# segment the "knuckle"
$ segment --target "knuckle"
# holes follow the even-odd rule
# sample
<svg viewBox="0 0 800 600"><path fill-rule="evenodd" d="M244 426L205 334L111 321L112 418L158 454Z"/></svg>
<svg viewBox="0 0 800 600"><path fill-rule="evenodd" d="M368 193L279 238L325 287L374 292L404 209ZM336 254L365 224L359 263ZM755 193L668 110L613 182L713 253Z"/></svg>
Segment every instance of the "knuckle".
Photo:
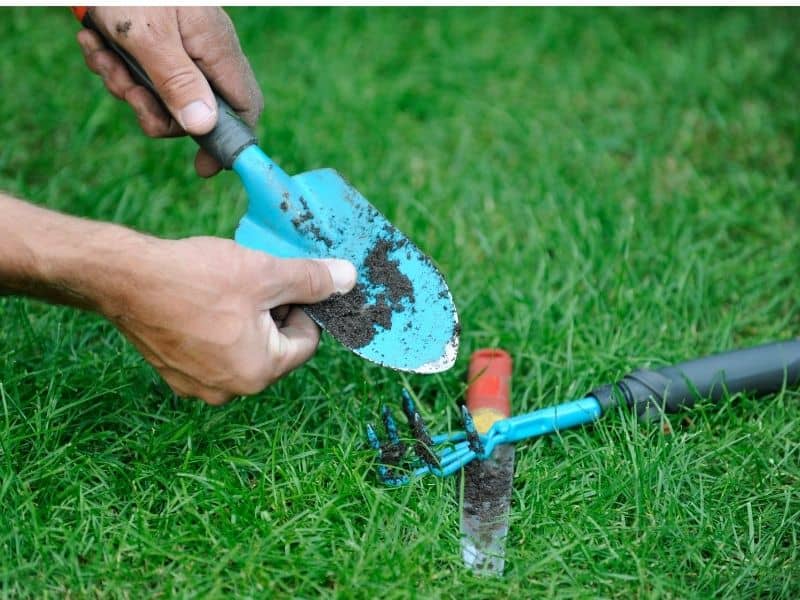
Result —
<svg viewBox="0 0 800 600"><path fill-rule="evenodd" d="M171 69L167 75L163 77L156 84L161 93L170 98L178 97L191 90L196 84L197 79L195 70L188 66L181 66Z"/></svg>
<svg viewBox="0 0 800 600"><path fill-rule="evenodd" d="M268 273L272 273L276 268L278 264L278 260L275 256L265 253L267 252L250 251L248 254L252 257L255 262L255 266L258 270L267 272Z"/></svg>
<svg viewBox="0 0 800 600"><path fill-rule="evenodd" d="M264 97L262 92L257 86L251 89L251 100L252 104L247 111L246 117L249 123L254 126L258 120L264 109L265 105Z"/></svg>
<svg viewBox="0 0 800 600"><path fill-rule="evenodd" d="M164 136L166 133L161 123L154 119L148 115L143 115L139 117L139 123L142 130L148 137L155 138Z"/></svg>
<svg viewBox="0 0 800 600"><path fill-rule="evenodd" d="M322 278L319 277L315 268L310 265L307 265L304 270L304 280L303 282L304 290L309 297L318 297L322 295L325 287Z"/></svg>
<svg viewBox="0 0 800 600"><path fill-rule="evenodd" d="M139 112L136 108L140 126L147 136L154 138L169 137L170 131L169 120L163 118L148 112Z"/></svg>

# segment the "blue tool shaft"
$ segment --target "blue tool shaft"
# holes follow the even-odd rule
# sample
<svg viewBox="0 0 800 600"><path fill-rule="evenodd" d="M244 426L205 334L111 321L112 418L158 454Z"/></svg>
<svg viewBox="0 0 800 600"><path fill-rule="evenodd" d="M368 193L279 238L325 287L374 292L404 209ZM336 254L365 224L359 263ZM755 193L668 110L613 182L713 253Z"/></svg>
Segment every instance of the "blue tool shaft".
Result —
<svg viewBox="0 0 800 600"><path fill-rule="evenodd" d="M497 443L512 443L532 437L536 437L590 423L599 419L602 414L602 409L596 398L590 396L551 407L543 408L530 413L510 418L496 423L490 432L490 437L493 433L498 436Z"/></svg>
<svg viewBox="0 0 800 600"><path fill-rule="evenodd" d="M272 194L271 202L264 197L263 205L270 205L277 209L281 201L297 194L296 186L289 175L283 170L257 146L250 146L241 153L233 163L233 169L240 177L248 190L255 189L265 195ZM256 210L260 206L255 206Z"/></svg>

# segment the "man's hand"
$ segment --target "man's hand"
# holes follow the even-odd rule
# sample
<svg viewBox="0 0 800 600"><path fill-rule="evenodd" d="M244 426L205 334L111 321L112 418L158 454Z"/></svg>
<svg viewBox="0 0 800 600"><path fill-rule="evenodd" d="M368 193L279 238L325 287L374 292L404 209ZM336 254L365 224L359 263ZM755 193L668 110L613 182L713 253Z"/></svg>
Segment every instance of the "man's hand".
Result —
<svg viewBox="0 0 800 600"><path fill-rule="evenodd" d="M95 7L90 10L91 19L106 35L135 58L149 76L169 110L165 111L157 99L143 86L136 84L124 63L115 53L107 48L95 32L85 29L79 32L78 39L88 67L103 78L106 87L114 96L129 103L135 111L143 131L151 137L168 137L186 134L201 135L211 130L217 122L217 108L211 85L219 92L249 125L254 126L263 108L263 97L250 66L241 49L233 25L223 9L211 7ZM206 152L200 149L194 163L200 176L208 177L219 171L222 166Z"/></svg>
<svg viewBox="0 0 800 600"><path fill-rule="evenodd" d="M285 374L307 361L315 352L319 339L319 327L296 304L317 303L337 292L345 293L355 285L356 273L350 262L335 260L319 261L295 259L284 260L244 248L229 240L205 237L174 241L150 239L146 248L136 259L129 284L101 307L101 311L117 326L179 395L199 397L211 404L222 404L235 395L257 393Z"/></svg>
<svg viewBox="0 0 800 600"><path fill-rule="evenodd" d="M182 396L195 396L211 404L222 404L236 395L256 393L310 358L317 346L320 332L315 324L297 305L320 302L334 293L350 291L356 281L356 270L349 262L338 260L281 259L242 247L230 240L202 237L174 241L154 238L114 225L73 218L36 207L0 194L0 292L23 294L99 312L112 321L158 371L174 391Z"/></svg>

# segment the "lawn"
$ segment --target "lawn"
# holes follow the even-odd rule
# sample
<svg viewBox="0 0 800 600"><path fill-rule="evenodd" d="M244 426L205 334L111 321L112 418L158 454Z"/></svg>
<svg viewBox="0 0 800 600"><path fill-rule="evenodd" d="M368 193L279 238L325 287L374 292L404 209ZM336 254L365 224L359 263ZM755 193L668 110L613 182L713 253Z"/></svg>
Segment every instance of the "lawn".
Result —
<svg viewBox="0 0 800 600"><path fill-rule="evenodd" d="M174 397L116 330L95 316L21 299L0 300L0 589L5 597L338 597L345 598L604 597L799 597L800 584L800 393L795 388L765 399L739 398L698 409L670 436L623 415L518 447L506 573L502 579L479 579L464 570L460 557L458 480L425 479L395 490L378 483L362 427L407 384L419 394L421 411L436 430L455 426L469 354L481 346L500 345L514 356L513 407L518 413L572 398L632 370L800 334L800 110L800 13L792 10L242 9L230 10L267 100L259 131L263 147L290 173L333 165L436 261L449 280L463 324L461 355L454 369L437 376L406 376L366 363L326 337L313 361L263 393L217 409ZM203 181L193 174L190 141L148 139L139 133L131 109L110 97L84 65L74 37L78 27L66 9L0 9L0 188L54 209L119 223L166 237L231 234L247 202L234 174Z"/></svg>

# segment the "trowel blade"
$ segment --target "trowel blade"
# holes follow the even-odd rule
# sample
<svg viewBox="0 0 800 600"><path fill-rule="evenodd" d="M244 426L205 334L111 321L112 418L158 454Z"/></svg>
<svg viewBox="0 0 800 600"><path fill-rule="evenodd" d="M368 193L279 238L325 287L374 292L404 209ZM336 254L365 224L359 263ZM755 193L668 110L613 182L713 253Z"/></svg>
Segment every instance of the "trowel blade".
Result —
<svg viewBox="0 0 800 600"><path fill-rule="evenodd" d="M233 166L245 184L250 200L248 211L236 232L237 243L282 257L341 258L349 260L358 268L357 286L348 294L335 296L321 303L305 307L306 312L335 338L359 356L392 369L422 373L439 372L451 368L457 356L460 327L452 296L442 275L430 259L393 225L334 169L320 169L289 177L254 145L242 153Z"/></svg>

